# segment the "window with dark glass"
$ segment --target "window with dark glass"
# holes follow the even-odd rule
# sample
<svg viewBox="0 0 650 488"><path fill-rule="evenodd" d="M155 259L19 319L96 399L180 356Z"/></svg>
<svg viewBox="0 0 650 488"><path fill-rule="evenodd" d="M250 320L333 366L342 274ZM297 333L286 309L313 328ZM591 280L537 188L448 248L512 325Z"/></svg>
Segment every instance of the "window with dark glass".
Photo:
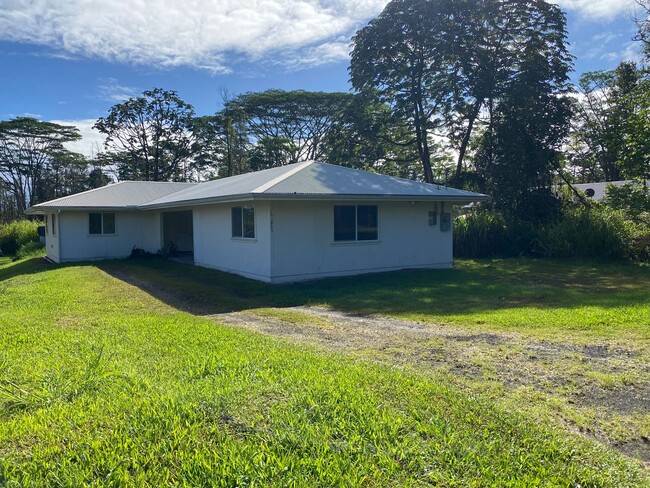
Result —
<svg viewBox="0 0 650 488"><path fill-rule="evenodd" d="M334 241L370 241L378 239L378 210L376 205L334 205Z"/></svg>
<svg viewBox="0 0 650 488"><path fill-rule="evenodd" d="M56 236L57 232L56 223L56 214L52 214L52 235L55 236Z"/></svg>
<svg viewBox="0 0 650 488"><path fill-rule="evenodd" d="M378 240L378 229L377 206L373 205L357 205L357 240L363 241L372 240Z"/></svg>
<svg viewBox="0 0 650 488"><path fill-rule="evenodd" d="M334 241L348 241L356 239L356 215L355 206L334 206Z"/></svg>
<svg viewBox="0 0 650 488"><path fill-rule="evenodd" d="M111 234L115 234L115 213L89 213L89 234L94 235Z"/></svg>
<svg viewBox="0 0 650 488"><path fill-rule="evenodd" d="M247 238L255 238L254 210L254 206L240 206L236 207L231 207L232 237Z"/></svg>

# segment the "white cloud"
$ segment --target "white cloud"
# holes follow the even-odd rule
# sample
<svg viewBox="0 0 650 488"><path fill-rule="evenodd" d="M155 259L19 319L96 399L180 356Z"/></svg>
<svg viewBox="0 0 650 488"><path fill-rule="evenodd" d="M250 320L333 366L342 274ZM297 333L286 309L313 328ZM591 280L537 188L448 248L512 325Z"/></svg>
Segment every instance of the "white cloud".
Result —
<svg viewBox="0 0 650 488"><path fill-rule="evenodd" d="M117 103L122 102L138 94L138 89L135 87L120 85L116 78L107 78L103 79L100 79L100 84L97 89L101 100Z"/></svg>
<svg viewBox="0 0 650 488"><path fill-rule="evenodd" d="M118 62L165 67L190 66L217 74L230 72L232 62L242 59L257 61L270 59L294 69L347 59L349 40L356 30L381 12L388 0L68 0L0 0L0 39L47 46L51 50L45 55L71 59L89 57ZM590 20L601 19L606 20L618 15L632 12L635 0L556 0L561 7Z"/></svg>
<svg viewBox="0 0 650 488"><path fill-rule="evenodd" d="M620 38L623 34L607 31L593 36L591 39L594 43L607 44L615 40Z"/></svg>
<svg viewBox="0 0 650 488"><path fill-rule="evenodd" d="M557 0L556 2L564 9L578 13L581 17L589 19L610 19L621 14L629 14L633 9L635 5L635 0Z"/></svg>
<svg viewBox="0 0 650 488"><path fill-rule="evenodd" d="M351 48L349 39L342 38L315 46L299 50L294 53L287 53L279 63L286 65L291 70L296 71L314 66L318 66L348 59Z"/></svg>
<svg viewBox="0 0 650 488"><path fill-rule="evenodd" d="M50 122L62 125L74 126L78 128L82 138L78 141L65 144L66 148L69 150L83 154L88 157L93 156L102 150L105 139L105 135L92 128L96 121L95 119L80 119L78 120L51 120Z"/></svg>
<svg viewBox="0 0 650 488"><path fill-rule="evenodd" d="M230 71L229 61L242 57L258 61L272 53L294 53L304 49L307 55L322 53L327 60L340 59L342 52L336 40L342 36L348 39L356 29L381 12L388 0L188 0L181 2L173 0L29 0L2 0L0 11L0 39L34 43L50 47L55 55L94 57L111 61L167 67L188 65L218 73ZM290 65L293 56L287 55Z"/></svg>
<svg viewBox="0 0 650 488"><path fill-rule="evenodd" d="M625 61L639 61L640 57L639 48L639 43L631 41L621 46L622 49L609 52L605 53L601 55L601 59L609 61L614 61L618 62Z"/></svg>

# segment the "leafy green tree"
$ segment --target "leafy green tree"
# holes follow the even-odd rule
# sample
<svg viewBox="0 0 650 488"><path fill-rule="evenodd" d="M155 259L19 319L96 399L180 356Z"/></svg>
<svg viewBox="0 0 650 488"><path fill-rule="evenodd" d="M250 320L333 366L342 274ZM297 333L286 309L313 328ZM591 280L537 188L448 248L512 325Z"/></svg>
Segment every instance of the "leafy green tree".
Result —
<svg viewBox="0 0 650 488"><path fill-rule="evenodd" d="M37 196L37 201L45 201L80 192L89 189L89 174L88 172L89 162L83 154L65 152L57 155L57 157L53 158L45 175L43 183L40 187Z"/></svg>
<svg viewBox="0 0 650 488"><path fill-rule="evenodd" d="M274 137L264 136L257 140L255 146L250 150L249 163L251 171L257 171L274 167L282 166L290 162L298 150L291 140L283 137Z"/></svg>
<svg viewBox="0 0 650 488"><path fill-rule="evenodd" d="M19 117L8 121L0 121L0 178L6 191L12 194L15 201L16 208L21 214L28 207L43 200L48 192L46 188L49 176L60 168L70 164L82 157L66 150L63 144L81 139L77 127L56 124L27 117Z"/></svg>
<svg viewBox="0 0 650 488"><path fill-rule="evenodd" d="M650 84L650 80L644 79L627 95L628 107L630 114L627 120L627 132L625 140L625 149L619 162L619 166L622 174L626 180L632 180L629 184L618 187L609 187L607 194L607 203L614 208L624 210L629 217L635 220L650 223Z"/></svg>
<svg viewBox="0 0 650 488"><path fill-rule="evenodd" d="M634 101L635 94L641 87L641 72L633 62L623 62L615 70L590 72L581 76L578 84L581 96L577 100L570 147L567 153L569 164L579 172L584 181L617 181L627 177L625 167L630 165L634 166L640 163L640 155L630 152L630 138L635 130L633 126L634 115L640 104Z"/></svg>
<svg viewBox="0 0 650 488"><path fill-rule="evenodd" d="M388 105L376 102L362 94L357 94L342 112L324 139L326 162L373 171L384 174L412 179L422 179L422 170L411 132L399 117L395 116Z"/></svg>
<svg viewBox="0 0 650 488"><path fill-rule="evenodd" d="M515 217L529 221L544 221L550 219L558 206L551 191L553 171L560 170L561 149L569 128L572 106L569 96L558 96L553 79L552 67L547 64L544 51L532 41L522 52L521 72L510 82L508 89L494 109L492 123L484 132L475 162L478 171L486 181L486 190L493 195L494 204L498 209Z"/></svg>
<svg viewBox="0 0 650 488"><path fill-rule="evenodd" d="M99 118L94 127L107 136L105 144L106 151L114 158L120 176L125 179L159 181L186 181L195 179L197 168L192 157L194 111L192 106L183 101L175 91L168 91L158 88L142 92L142 96L131 98L112 107L107 117Z"/></svg>
<svg viewBox="0 0 650 488"><path fill-rule="evenodd" d="M634 20L637 27L637 32L635 39L641 42L643 55L646 62L650 59L650 0L635 0L637 8L634 16Z"/></svg>
<svg viewBox="0 0 650 488"><path fill-rule="evenodd" d="M642 181L646 181L650 180L650 80L643 80L630 95L629 99L631 107L631 113L628 120L629 126L629 133L627 134L626 143L627 150L621 160L621 164L622 171L626 178Z"/></svg>
<svg viewBox="0 0 650 488"><path fill-rule="evenodd" d="M301 90L292 91L276 90L268 90L263 92L252 92L241 94L226 103L222 116L231 118L232 123L243 115L246 119L246 132L255 144L264 144L256 154L272 151L273 164L286 164L306 160L322 160L326 155L323 141L338 119L341 113L351 101L354 96L344 93L312 92ZM277 159L282 154L283 160Z"/></svg>
<svg viewBox="0 0 650 488"><path fill-rule="evenodd" d="M564 90L570 67L570 57L566 45L566 18L557 6L541 0L482 0L478 2L466 0L392 0L381 14L355 35L350 68L351 81L354 89L374 95L378 101L388 104L396 115L407 121L410 126L424 173L425 181L433 182L432 152L431 147L434 135L442 135L455 144L458 152L456 175L462 173L466 154L475 125L483 111L490 119L494 105L509 89L509 85L520 70L525 48L533 42L543 54L557 89Z"/></svg>
<svg viewBox="0 0 650 488"><path fill-rule="evenodd" d="M212 178L232 176L250 171L249 154L251 145L248 136L245 114L236 109L224 109L212 116L206 116L195 119L194 127L195 141L193 148L193 156L208 177Z"/></svg>
<svg viewBox="0 0 650 488"><path fill-rule="evenodd" d="M19 219L22 215L16 204L16 199L12 192L8 189L6 184L0 180L0 224Z"/></svg>

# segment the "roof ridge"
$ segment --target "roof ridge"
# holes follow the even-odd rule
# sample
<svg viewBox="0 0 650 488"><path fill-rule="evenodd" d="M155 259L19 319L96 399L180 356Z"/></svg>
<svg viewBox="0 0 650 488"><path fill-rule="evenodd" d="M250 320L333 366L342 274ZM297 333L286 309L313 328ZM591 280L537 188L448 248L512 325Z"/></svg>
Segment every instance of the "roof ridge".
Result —
<svg viewBox="0 0 650 488"><path fill-rule="evenodd" d="M136 183L159 184L188 184L195 185L201 182L186 182L164 181L160 181L138 180L122 180L117 182L106 185L105 186L113 185L121 183Z"/></svg>
<svg viewBox="0 0 650 488"><path fill-rule="evenodd" d="M263 184L256 188L251 191L252 194L259 193L263 193L293 175L305 168L313 164L314 162L313 160L309 160L301 163L296 163L295 167L275 178Z"/></svg>

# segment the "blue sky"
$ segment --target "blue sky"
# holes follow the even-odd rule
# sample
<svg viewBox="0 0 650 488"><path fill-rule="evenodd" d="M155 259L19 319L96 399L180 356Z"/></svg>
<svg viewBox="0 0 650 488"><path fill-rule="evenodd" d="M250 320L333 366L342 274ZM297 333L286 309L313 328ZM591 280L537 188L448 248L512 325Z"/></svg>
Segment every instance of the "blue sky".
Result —
<svg viewBox="0 0 650 488"><path fill-rule="evenodd" d="M199 115L214 113L218 109L221 88L234 94L271 88L340 91L349 91L347 71L350 38L355 31L381 12L387 0L41 0L35 2L20 0L0 0L0 118L4 120L21 115L71 123L79 126L86 139L74 148L87 153L99 139L90 129L95 118L106 115L112 105L152 87L177 90L183 99L193 105ZM585 71L614 68L621 60L634 59L638 46L632 40L635 30L631 17L634 12L634 0L561 0L560 5L567 14L571 50L575 58L575 78Z"/></svg>

